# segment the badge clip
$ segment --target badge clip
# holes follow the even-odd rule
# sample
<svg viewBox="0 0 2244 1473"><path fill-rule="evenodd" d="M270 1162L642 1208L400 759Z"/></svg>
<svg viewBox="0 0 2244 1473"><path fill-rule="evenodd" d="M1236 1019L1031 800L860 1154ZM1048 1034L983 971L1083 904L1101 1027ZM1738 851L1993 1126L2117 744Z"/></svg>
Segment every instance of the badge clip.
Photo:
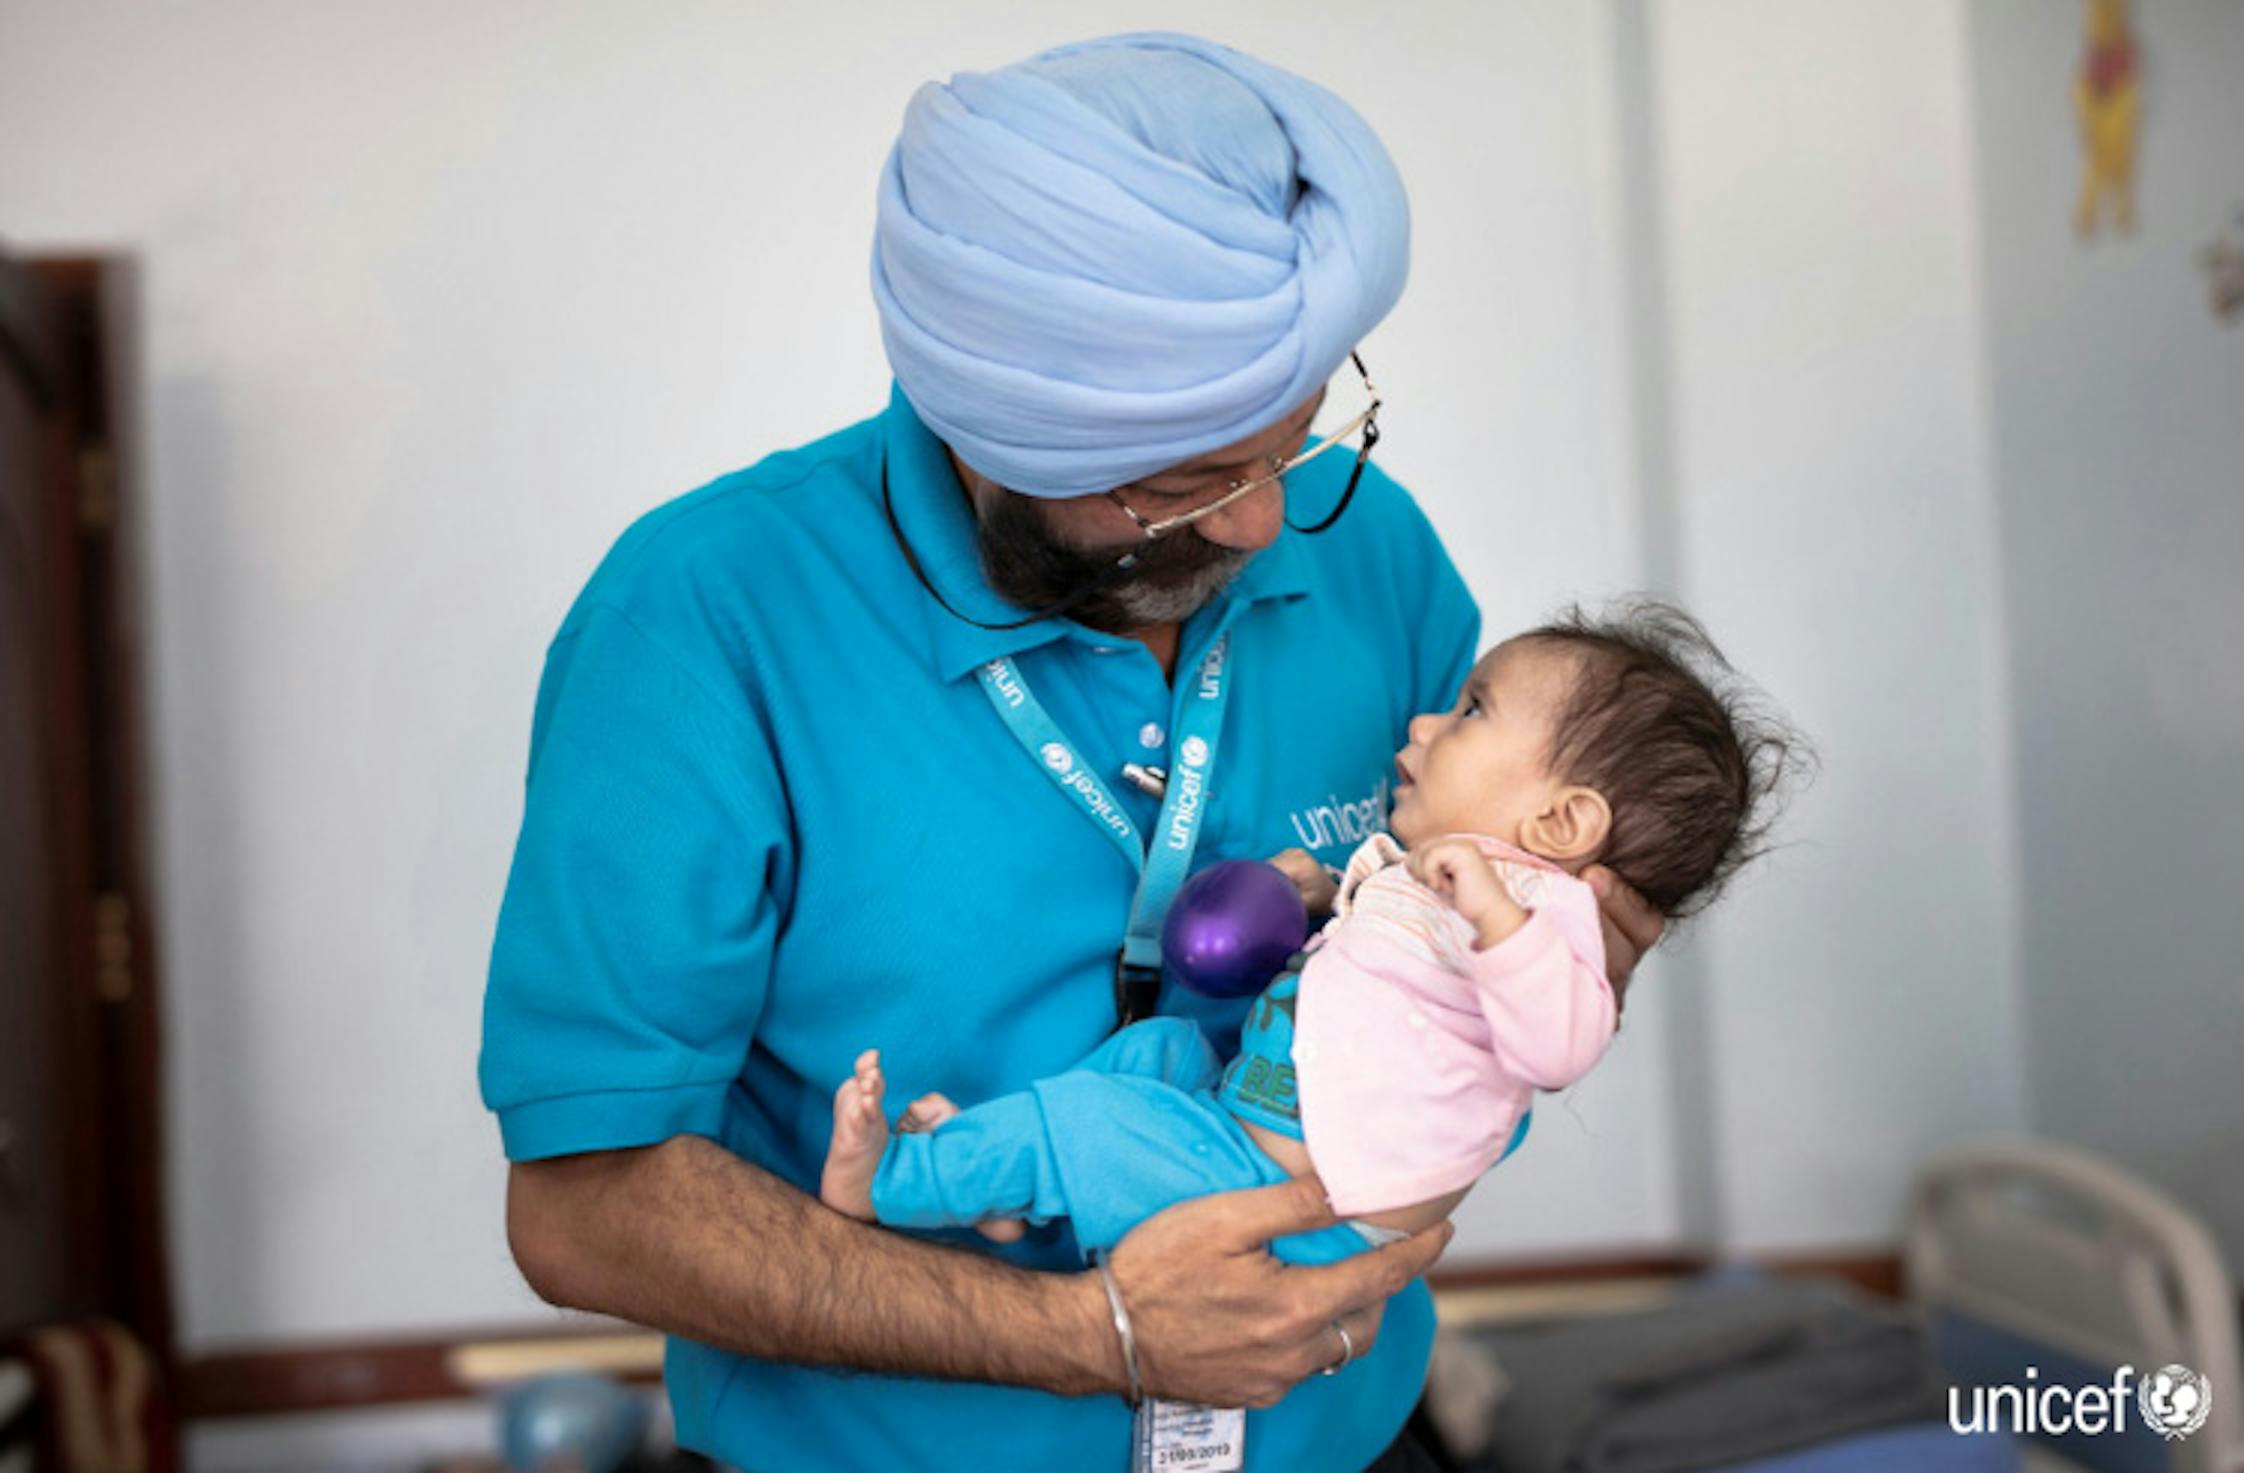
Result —
<svg viewBox="0 0 2244 1473"><path fill-rule="evenodd" d="M1145 766L1134 762L1126 762L1121 769L1122 777L1140 790L1156 800L1164 798L1166 792L1167 772L1165 768Z"/></svg>

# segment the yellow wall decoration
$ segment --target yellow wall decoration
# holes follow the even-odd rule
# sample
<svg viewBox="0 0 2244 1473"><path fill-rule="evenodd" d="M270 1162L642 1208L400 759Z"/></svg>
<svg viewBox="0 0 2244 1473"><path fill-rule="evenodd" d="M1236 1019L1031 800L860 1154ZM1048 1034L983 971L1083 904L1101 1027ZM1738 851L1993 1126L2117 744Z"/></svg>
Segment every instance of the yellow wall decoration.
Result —
<svg viewBox="0 0 2244 1473"><path fill-rule="evenodd" d="M2129 23L2127 0L2088 0L2086 11L2086 46L2073 92L2085 153L2080 195L2075 217L2076 232L2083 238L2094 238L2107 207L2116 230L2131 234L2134 228L2134 150L2140 107L2140 57Z"/></svg>

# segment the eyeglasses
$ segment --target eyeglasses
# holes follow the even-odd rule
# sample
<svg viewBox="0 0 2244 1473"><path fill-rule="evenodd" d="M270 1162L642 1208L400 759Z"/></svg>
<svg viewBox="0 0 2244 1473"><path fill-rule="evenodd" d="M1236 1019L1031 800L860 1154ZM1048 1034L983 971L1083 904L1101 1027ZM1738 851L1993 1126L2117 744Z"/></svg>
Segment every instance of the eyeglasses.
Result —
<svg viewBox="0 0 2244 1473"><path fill-rule="evenodd" d="M1288 525L1304 535L1314 535L1330 529L1351 502L1379 435L1377 417L1382 401L1357 352L1349 356L1363 383L1369 402L1363 411L1334 432L1289 458L1272 458L1269 472L1247 481L1233 481L1225 493L1204 506L1156 522L1145 517L1123 499L1119 488L1105 494L1139 527L1144 542L1122 561L1117 571L1127 570L1144 551L1144 546L1211 515L1269 485L1280 482L1285 475L1341 445L1360 432L1363 438L1341 497L1331 513L1313 526Z"/></svg>
<svg viewBox="0 0 2244 1473"><path fill-rule="evenodd" d="M962 621L987 630L1012 630L1066 613L1132 570L1153 544L1282 479L1296 469L1361 435L1352 469L1333 511L1313 525L1286 524L1303 535L1322 534L1336 523L1352 501L1380 435L1377 418L1383 402L1359 355L1351 350L1350 360L1362 380L1368 407L1332 433L1286 459L1272 458L1268 472L1249 480L1232 482L1222 494L1204 506L1165 519L1150 520L1128 504L1118 488L1105 493L1140 529L1141 539L1114 563L1061 600L1012 621L993 624L977 620L955 608L929 580L897 520L890 495L885 457L881 468L883 505L892 534L916 578L946 611Z"/></svg>

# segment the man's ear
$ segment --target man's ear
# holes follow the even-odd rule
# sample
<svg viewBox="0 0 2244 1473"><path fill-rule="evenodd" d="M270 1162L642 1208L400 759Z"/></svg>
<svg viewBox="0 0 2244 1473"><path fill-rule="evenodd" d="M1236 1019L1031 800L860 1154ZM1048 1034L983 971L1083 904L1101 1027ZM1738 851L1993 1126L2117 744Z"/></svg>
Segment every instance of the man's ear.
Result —
<svg viewBox="0 0 2244 1473"><path fill-rule="evenodd" d="M1571 785L1559 789L1544 810L1526 823L1523 848L1570 868L1590 861L1602 850L1610 834L1612 817L1609 805L1603 795L1590 787Z"/></svg>

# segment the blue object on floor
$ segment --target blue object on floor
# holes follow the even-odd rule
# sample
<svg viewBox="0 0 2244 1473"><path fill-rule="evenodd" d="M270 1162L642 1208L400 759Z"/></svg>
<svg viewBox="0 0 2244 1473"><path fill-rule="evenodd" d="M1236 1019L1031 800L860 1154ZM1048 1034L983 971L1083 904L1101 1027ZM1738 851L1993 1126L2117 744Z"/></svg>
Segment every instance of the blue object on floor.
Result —
<svg viewBox="0 0 2244 1473"><path fill-rule="evenodd" d="M535 1377L504 1395L500 1409L501 1456L512 1473L546 1473L563 1467L574 1473L613 1473L638 1450L648 1423L647 1409L643 1399L607 1377L581 1372L562 1372Z"/></svg>
<svg viewBox="0 0 2244 1473"><path fill-rule="evenodd" d="M1905 1469L1920 1473L2018 1473L2023 1465L2015 1439L2005 1434L1965 1436L1957 1434L1945 1423L1924 1423L1895 1427L1848 1437L1797 1452L1725 1467L1721 1473L1889 1473Z"/></svg>

